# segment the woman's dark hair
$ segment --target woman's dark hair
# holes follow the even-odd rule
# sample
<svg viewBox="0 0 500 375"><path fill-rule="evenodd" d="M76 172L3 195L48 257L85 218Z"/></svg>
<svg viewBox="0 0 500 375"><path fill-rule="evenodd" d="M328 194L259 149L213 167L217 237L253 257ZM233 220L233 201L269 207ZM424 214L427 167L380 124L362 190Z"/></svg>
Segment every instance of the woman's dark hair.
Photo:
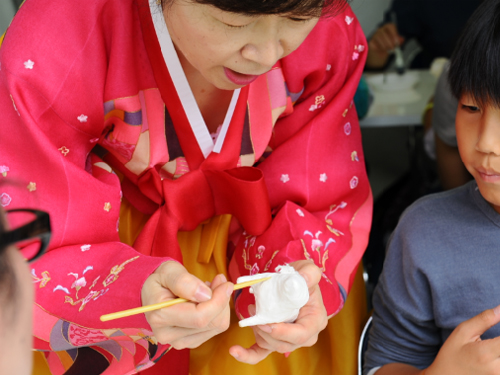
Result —
<svg viewBox="0 0 500 375"><path fill-rule="evenodd" d="M228 12L252 15L261 15L288 14L296 16L309 17L315 17L322 14L332 16L342 12L350 0L192 0L195 2L201 4L211 5ZM176 0L161 0L163 9Z"/></svg>
<svg viewBox="0 0 500 375"><path fill-rule="evenodd" d="M490 104L500 108L500 0L485 0L477 9L468 21L465 28L451 57L450 68L448 77L453 94L458 100L463 94L468 94L479 105Z"/></svg>

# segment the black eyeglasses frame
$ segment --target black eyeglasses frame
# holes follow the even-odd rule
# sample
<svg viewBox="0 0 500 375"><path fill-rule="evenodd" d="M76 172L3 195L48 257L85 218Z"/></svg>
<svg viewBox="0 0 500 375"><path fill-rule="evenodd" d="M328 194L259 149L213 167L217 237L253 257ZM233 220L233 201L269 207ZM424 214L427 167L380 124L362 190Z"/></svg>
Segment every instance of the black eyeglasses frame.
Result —
<svg viewBox="0 0 500 375"><path fill-rule="evenodd" d="M0 251L4 250L10 245L16 244L21 241L28 240L34 238L39 238L41 242L39 251L30 259L26 260L30 263L41 257L45 253L50 241L52 231L51 233L50 217L48 213L43 211L30 209L14 209L5 211L8 214L14 212L28 212L35 215L35 219L18 228L0 234Z"/></svg>

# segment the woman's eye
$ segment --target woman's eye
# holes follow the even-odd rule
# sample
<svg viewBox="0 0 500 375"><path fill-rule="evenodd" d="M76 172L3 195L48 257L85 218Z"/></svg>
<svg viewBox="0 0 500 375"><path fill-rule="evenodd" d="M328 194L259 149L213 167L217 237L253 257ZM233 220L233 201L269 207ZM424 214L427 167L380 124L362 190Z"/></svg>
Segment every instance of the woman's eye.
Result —
<svg viewBox="0 0 500 375"><path fill-rule="evenodd" d="M480 111L479 107L472 105L467 105L463 104L462 103L461 108L471 113L476 113Z"/></svg>
<svg viewBox="0 0 500 375"><path fill-rule="evenodd" d="M312 19L310 18L300 18L292 17L288 17L289 20L296 22L306 22Z"/></svg>
<svg viewBox="0 0 500 375"><path fill-rule="evenodd" d="M233 25L225 23L223 24L227 26L227 27L234 28L243 28L247 26L248 25Z"/></svg>

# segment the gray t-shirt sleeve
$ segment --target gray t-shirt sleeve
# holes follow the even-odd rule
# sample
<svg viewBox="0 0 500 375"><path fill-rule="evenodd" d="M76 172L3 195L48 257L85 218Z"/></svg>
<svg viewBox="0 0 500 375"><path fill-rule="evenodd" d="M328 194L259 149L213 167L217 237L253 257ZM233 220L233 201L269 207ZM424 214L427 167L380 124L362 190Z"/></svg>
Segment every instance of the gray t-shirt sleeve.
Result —
<svg viewBox="0 0 500 375"><path fill-rule="evenodd" d="M426 250L421 258L422 246L427 246L424 239L426 234L421 231L427 225L421 225L426 219L421 210L414 211L415 205L408 209L401 219L390 241L382 273L374 293L373 302L374 307L373 318L373 323L369 333L368 346L365 356L363 374L376 367L395 362L408 364L421 369L428 367L432 362L437 354L441 345L441 334L434 322L433 307L430 287L425 270L425 263L429 261Z"/></svg>
<svg viewBox="0 0 500 375"><path fill-rule="evenodd" d="M450 146L457 147L457 144L455 128L455 118L458 105L458 101L452 94L448 81L449 62L447 63L439 79L435 90L434 101L434 106L432 118L432 126L436 135L446 144Z"/></svg>

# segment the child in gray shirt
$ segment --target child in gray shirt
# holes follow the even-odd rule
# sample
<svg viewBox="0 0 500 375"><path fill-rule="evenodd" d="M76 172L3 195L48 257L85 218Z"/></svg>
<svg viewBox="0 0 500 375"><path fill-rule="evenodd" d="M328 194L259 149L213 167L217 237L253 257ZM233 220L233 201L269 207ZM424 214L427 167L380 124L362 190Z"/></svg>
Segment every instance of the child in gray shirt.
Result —
<svg viewBox="0 0 500 375"><path fill-rule="evenodd" d="M500 323L500 266L500 0L485 0L470 19L451 59L449 78L453 94L459 101L456 118L457 143L463 163L475 181L453 190L422 198L405 211L390 241L383 271L373 298L374 311L365 360L364 374L391 375L500 374Z"/></svg>

